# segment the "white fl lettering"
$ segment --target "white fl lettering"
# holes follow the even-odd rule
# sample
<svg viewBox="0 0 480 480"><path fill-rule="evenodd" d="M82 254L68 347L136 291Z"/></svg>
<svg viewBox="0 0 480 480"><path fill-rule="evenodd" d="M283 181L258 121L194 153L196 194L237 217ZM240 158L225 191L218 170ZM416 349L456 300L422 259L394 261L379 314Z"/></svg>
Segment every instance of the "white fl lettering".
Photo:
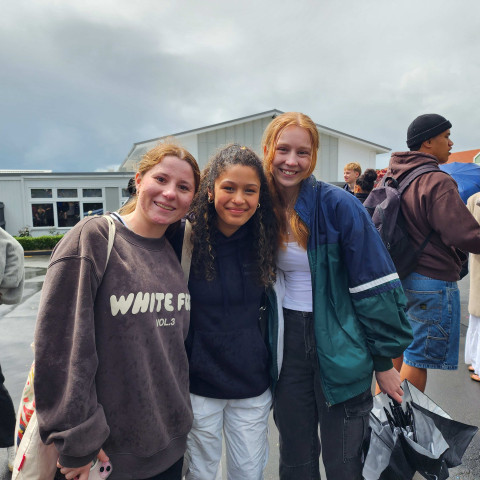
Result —
<svg viewBox="0 0 480 480"><path fill-rule="evenodd" d="M163 309L170 312L175 311L174 300L174 295L171 293L148 293L139 292L135 294L131 293L126 296L122 295L118 299L116 295L110 295L110 305L112 316L116 316L119 312L123 315L127 314L131 308L131 314L144 313L147 311L152 312L155 310L159 312ZM177 296L177 310L179 311L183 308L188 311L190 310L190 295L187 293L179 293Z"/></svg>

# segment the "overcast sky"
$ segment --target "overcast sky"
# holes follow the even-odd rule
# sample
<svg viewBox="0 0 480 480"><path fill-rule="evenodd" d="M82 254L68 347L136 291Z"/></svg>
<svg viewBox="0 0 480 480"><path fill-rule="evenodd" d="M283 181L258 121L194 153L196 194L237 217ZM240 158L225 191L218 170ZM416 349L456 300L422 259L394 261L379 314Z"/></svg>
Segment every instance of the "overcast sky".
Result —
<svg viewBox="0 0 480 480"><path fill-rule="evenodd" d="M243 1L103 0L16 0L1 2L0 29L0 168L49 169L56 171L93 171L119 167L134 143L273 109L303 111L319 124L398 150L404 150L407 125L420 113L440 113L452 122L453 151L480 148L480 0L299 0ZM379 168L389 160L379 160Z"/></svg>

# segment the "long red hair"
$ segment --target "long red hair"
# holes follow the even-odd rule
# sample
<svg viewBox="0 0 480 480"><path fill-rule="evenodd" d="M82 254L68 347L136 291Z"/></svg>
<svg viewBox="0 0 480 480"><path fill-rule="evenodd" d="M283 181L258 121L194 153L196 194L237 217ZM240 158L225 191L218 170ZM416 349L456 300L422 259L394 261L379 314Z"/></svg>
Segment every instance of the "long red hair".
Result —
<svg viewBox="0 0 480 480"><path fill-rule="evenodd" d="M263 163L274 204L275 213L279 223L282 240L286 242L287 236L287 225L284 212L287 207L284 205L277 191L272 166L279 137L286 128L292 126L297 126L306 130L310 135L312 151L311 156L311 163L306 174L306 178L312 174L315 168L317 160L317 154L319 146L319 134L316 125L311 118L304 114L299 112L286 112L273 119L267 127L263 135L262 142L262 147L264 155ZM306 250L309 231L307 227L295 212L291 212L289 216L289 225L295 239Z"/></svg>

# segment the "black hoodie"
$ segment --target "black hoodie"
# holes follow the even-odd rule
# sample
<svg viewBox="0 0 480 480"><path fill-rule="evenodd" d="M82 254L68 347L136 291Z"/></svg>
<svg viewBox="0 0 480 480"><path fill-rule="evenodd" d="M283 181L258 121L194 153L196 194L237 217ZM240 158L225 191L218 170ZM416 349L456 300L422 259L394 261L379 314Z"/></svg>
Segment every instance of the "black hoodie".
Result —
<svg viewBox="0 0 480 480"><path fill-rule="evenodd" d="M248 223L228 238L217 230L216 237L216 277L211 281L206 281L203 275L195 272L196 255L193 251L189 285L191 297L191 317L190 328L186 344L190 367L190 391L195 394L210 398L229 399L251 398L261 394L269 387L268 352L259 328L259 311L262 301L264 289L257 280L251 238Z"/></svg>

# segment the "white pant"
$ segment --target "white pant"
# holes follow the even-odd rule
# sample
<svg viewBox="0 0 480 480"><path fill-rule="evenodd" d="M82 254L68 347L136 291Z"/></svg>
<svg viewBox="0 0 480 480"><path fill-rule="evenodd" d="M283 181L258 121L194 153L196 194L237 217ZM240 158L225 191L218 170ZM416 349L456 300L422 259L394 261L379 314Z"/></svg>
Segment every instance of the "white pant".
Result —
<svg viewBox="0 0 480 480"><path fill-rule="evenodd" d="M480 373L480 318L470 314L469 323L465 343L465 363L472 365L476 374L479 375Z"/></svg>
<svg viewBox="0 0 480 480"><path fill-rule="evenodd" d="M227 464L227 480L262 480L268 457L268 420L272 399L270 389L257 397L237 400L228 400L208 398L190 394L194 416L193 425L187 439L187 449L186 456L189 462L189 467L186 474L186 480L221 480L222 429L225 437Z"/></svg>

